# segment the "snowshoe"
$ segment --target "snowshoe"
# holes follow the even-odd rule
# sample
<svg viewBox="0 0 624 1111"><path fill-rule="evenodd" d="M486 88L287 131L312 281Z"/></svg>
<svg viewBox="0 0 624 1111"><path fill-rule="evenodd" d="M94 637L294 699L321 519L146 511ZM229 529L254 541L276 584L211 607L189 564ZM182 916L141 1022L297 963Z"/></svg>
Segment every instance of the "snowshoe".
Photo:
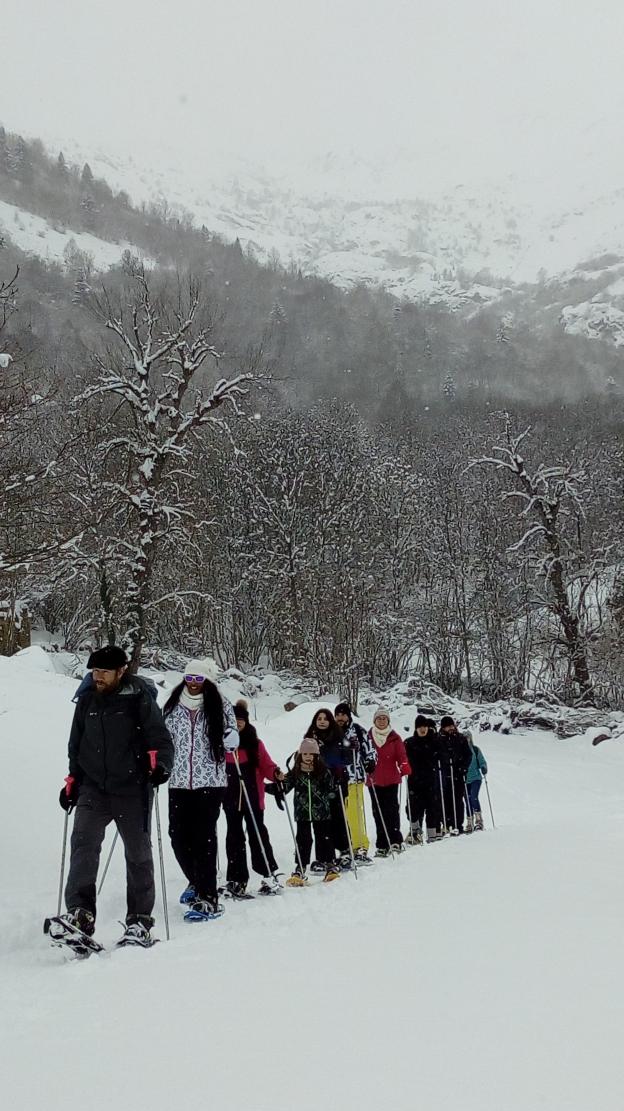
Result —
<svg viewBox="0 0 624 1111"><path fill-rule="evenodd" d="M413 825L410 831L406 836L404 842L406 846L417 846L423 844L423 840L422 829L418 825Z"/></svg>
<svg viewBox="0 0 624 1111"><path fill-rule="evenodd" d="M347 853L343 853L340 857L336 863L336 867L341 871L348 871L352 870L353 866L353 862L351 856Z"/></svg>
<svg viewBox="0 0 624 1111"><path fill-rule="evenodd" d="M375 858L386 858L391 854L389 849L378 848L375 852Z"/></svg>
<svg viewBox="0 0 624 1111"><path fill-rule="evenodd" d="M58 947L65 947L71 950L77 958L82 959L89 957L93 953L102 952L104 947L93 938L94 916L84 910L44 919L43 933L48 935L52 944ZM80 928L79 921L87 926L87 930Z"/></svg>
<svg viewBox="0 0 624 1111"><path fill-rule="evenodd" d="M179 901L181 905L189 905L197 900L197 892L193 884L189 884L180 896Z"/></svg>
<svg viewBox="0 0 624 1111"><path fill-rule="evenodd" d="M211 898L198 899L190 906L188 911L184 915L184 920L190 922L197 922L208 921L219 918L224 914L225 907L219 902L217 897L209 897Z"/></svg>
<svg viewBox="0 0 624 1111"><path fill-rule="evenodd" d="M311 863L310 868L310 873L320 874L326 872L326 864L320 861L316 860Z"/></svg>
<svg viewBox="0 0 624 1111"><path fill-rule="evenodd" d="M340 877L340 869L338 864L331 864L327 866L325 874L323 878L323 882L331 882L336 879Z"/></svg>
<svg viewBox="0 0 624 1111"><path fill-rule="evenodd" d="M226 898L230 898L237 901L253 900L254 895L246 890L246 883L244 883L233 881L228 881L224 890L223 889L223 894Z"/></svg>
<svg viewBox="0 0 624 1111"><path fill-rule="evenodd" d="M307 879L304 872L303 872L297 867L286 881L286 886L291 887L302 887L307 885Z"/></svg>
<svg viewBox="0 0 624 1111"><path fill-rule="evenodd" d="M373 864L373 860L370 857L365 849L358 849L355 853L355 860L358 867L365 866L370 866Z"/></svg>
<svg viewBox="0 0 624 1111"><path fill-rule="evenodd" d="M475 831L484 831L484 824L482 814L481 812L475 812L474 817L474 827Z"/></svg>
<svg viewBox="0 0 624 1111"><path fill-rule="evenodd" d="M124 926L124 933L116 944L116 948L131 947L151 948L159 939L152 937L150 931L155 921L150 916L138 916L126 922Z"/></svg>
<svg viewBox="0 0 624 1111"><path fill-rule="evenodd" d="M405 852L405 844L401 842L402 843L393 843L391 847L391 851L396 854L399 854Z"/></svg>
<svg viewBox="0 0 624 1111"><path fill-rule="evenodd" d="M258 891L258 895L269 896L280 895L283 889L279 880L277 874L274 874L263 879Z"/></svg>

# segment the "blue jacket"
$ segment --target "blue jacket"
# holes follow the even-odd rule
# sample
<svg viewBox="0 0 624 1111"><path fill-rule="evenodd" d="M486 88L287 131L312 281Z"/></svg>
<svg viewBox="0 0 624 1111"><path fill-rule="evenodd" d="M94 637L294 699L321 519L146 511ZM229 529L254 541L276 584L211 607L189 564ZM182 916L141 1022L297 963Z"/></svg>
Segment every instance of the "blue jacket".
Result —
<svg viewBox="0 0 624 1111"><path fill-rule="evenodd" d="M488 772L487 763L480 748L476 745L470 744L472 754L472 758L466 776L466 783L480 781Z"/></svg>

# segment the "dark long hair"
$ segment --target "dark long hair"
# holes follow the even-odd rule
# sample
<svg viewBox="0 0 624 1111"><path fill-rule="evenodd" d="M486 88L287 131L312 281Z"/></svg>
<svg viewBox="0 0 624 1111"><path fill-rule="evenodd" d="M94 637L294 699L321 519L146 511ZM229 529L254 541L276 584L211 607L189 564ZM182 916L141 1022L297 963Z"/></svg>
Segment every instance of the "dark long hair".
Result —
<svg viewBox="0 0 624 1111"><path fill-rule="evenodd" d="M247 722L239 735L239 748L247 753L248 763L250 768L257 769L259 762L259 740L256 729L251 723Z"/></svg>
<svg viewBox="0 0 624 1111"><path fill-rule="evenodd" d="M214 760L219 764L223 762L225 758L224 740L223 701L217 686L208 679L204 679L202 691L203 696L204 730L208 738ZM184 681L173 689L163 709L163 716L166 718L178 704L180 697L185 685Z"/></svg>
<svg viewBox="0 0 624 1111"><path fill-rule="evenodd" d="M321 708L315 714L305 736L316 740L322 745L326 745L330 747L333 745L342 745L343 738L343 734L336 722L332 712L329 709ZM324 714L327 718L329 722L329 728L326 730L319 730L316 724L319 714Z"/></svg>

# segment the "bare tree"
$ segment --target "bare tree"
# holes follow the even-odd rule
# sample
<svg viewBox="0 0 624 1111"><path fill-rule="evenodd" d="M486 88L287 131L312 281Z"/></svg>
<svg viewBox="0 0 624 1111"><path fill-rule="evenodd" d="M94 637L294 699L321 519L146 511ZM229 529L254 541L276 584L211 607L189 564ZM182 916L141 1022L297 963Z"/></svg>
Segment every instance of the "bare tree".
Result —
<svg viewBox="0 0 624 1111"><path fill-rule="evenodd" d="M580 552L577 541L579 524L584 516L583 487L586 475L583 466L570 464L547 466L541 463L531 474L527 469L520 448L530 433L530 428L517 435L512 435L511 422L507 417L504 442L493 446L494 455L473 461L469 466L486 465L512 476L517 488L502 492L503 500L518 499L521 503L520 519L526 526L520 539L508 551L539 553L536 564L537 580L542 586L537 602L556 617L559 623L572 677L584 702L591 702L594 696L582 619L582 606L587 587L581 585L578 570Z"/></svg>
<svg viewBox="0 0 624 1111"><path fill-rule="evenodd" d="M256 366L208 385L200 373L208 359L217 367L223 354L212 344L212 325L204 310L199 283L191 277L185 284L179 283L175 294L155 295L143 267L136 267L129 303L114 308L106 290L102 295L88 294L88 302L115 341L105 352L95 352L97 378L73 399L76 408L106 399L110 403L109 416L97 458L103 474L103 486L114 493L116 533L114 548L125 582L123 637L131 652L132 666L137 667L145 640L147 609L156 602L151 593L156 557L165 540L184 544L195 525L184 494L184 484L194 480L187 469L195 436L204 425L224 433L228 429L218 411L227 403L236 412L252 381L258 376Z"/></svg>

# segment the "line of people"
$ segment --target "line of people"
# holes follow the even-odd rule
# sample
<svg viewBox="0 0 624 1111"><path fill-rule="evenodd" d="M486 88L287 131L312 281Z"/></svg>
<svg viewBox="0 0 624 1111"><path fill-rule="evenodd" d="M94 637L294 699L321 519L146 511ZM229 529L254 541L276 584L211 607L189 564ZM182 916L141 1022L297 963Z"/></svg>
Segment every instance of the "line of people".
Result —
<svg viewBox="0 0 624 1111"><path fill-rule="evenodd" d="M244 700L233 706L218 691L216 665L209 659L188 661L182 682L172 690L161 714L150 682L129 673L126 653L113 645L93 652L88 662L89 674L78 689L69 745L69 775L58 799L67 813L76 807L66 897L68 925L92 936L95 927L97 870L106 827L113 820L124 843L127 875L126 935L136 943L149 943L155 894L150 825L154 788L167 782L169 794L169 833L173 851L188 884L180 897L187 921L205 921L223 914L219 897L217 823L222 806L227 820L225 894L235 899L249 898L248 846L253 870L261 879L259 893L272 896L281 890L278 866L265 821L266 794L273 795L279 807L289 810L288 795L293 792L295 863L288 885L304 885L308 867L330 881L348 868L372 865L365 810L365 787L369 791L376 832L376 858L404 850L400 811L400 784L406 779L407 843L439 840L446 832L460 833L483 828L479 798L481 777L488 770L481 752L450 718L443 718L438 732L431 720L418 715L413 735L405 742L392 726L388 709L379 706L369 732L356 722L347 702L317 710L300 746L281 769L271 757L252 723ZM310 864L314 839L315 860Z"/></svg>

